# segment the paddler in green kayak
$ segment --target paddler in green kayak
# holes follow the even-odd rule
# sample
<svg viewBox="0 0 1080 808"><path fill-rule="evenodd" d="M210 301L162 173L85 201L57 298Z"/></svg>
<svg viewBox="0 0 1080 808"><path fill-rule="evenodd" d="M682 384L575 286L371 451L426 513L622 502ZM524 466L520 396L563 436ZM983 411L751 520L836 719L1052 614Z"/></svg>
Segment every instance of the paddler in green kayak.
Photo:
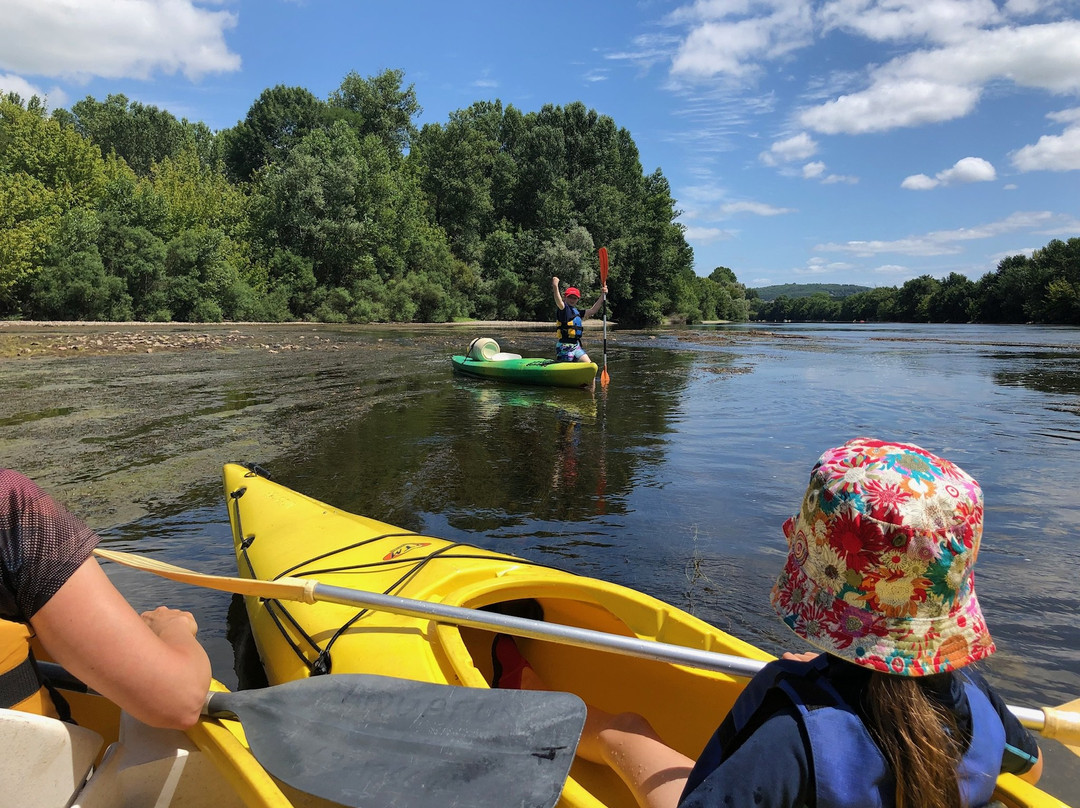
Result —
<svg viewBox="0 0 1080 808"><path fill-rule="evenodd" d="M643 717L635 713L613 715L591 708L577 754L614 768L645 808L722 808L726 806L841 808L864 806L938 808L975 808L991 802L998 773L1011 772L1034 784L1043 769L1038 745L983 677L967 666L995 652L974 590L973 569L983 531L983 499L979 484L956 465L914 445L859 438L824 453L815 465L800 511L782 526L788 545L787 561L773 588L770 602L787 627L824 653L785 654L755 675L696 761L668 747ZM500 669L523 688L543 688L543 683L505 638L499 638Z"/></svg>
<svg viewBox="0 0 1080 808"><path fill-rule="evenodd" d="M552 278L553 297L557 308L556 319L558 338L556 345L556 362L591 362L590 358L580 344L583 333L583 320L595 315L602 305L607 292L607 286L603 285L600 297L588 310L581 312L578 308L581 295L579 290L572 286L567 287L564 293L560 293L560 280L557 276Z"/></svg>

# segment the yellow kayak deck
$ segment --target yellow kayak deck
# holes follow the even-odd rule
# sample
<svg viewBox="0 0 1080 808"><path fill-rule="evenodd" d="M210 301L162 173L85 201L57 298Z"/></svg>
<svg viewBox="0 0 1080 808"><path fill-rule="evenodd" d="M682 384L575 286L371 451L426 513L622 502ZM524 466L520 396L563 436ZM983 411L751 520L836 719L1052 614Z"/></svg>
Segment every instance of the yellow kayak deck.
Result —
<svg viewBox="0 0 1080 808"><path fill-rule="evenodd" d="M675 607L631 589L540 565L515 557L415 533L332 507L275 483L239 464L225 465L225 489L240 575L267 580L287 576L316 580L323 584L475 609L492 609L516 614L539 607L543 621L766 661L773 657ZM440 624L433 620L328 603L307 604L246 598L252 631L270 685L310 676L313 669L335 673L369 673L480 688L491 686L493 631ZM635 711L645 716L667 744L695 758L729 710L747 680L740 677L537 639L518 639L518 648L551 689L575 693L587 703L611 712ZM635 808L636 802L611 769L577 758L559 804L565 808ZM1007 774L999 779L999 798L1007 808L1065 806L1037 789Z"/></svg>

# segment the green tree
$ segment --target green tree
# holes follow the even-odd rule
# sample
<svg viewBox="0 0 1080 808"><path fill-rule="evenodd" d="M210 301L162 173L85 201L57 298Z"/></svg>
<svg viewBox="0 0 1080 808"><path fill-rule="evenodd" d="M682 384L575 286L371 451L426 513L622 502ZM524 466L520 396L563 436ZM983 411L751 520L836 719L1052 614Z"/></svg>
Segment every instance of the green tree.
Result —
<svg viewBox="0 0 1080 808"><path fill-rule="evenodd" d="M283 161L309 133L328 124L326 105L305 88L278 85L263 91L249 109L244 120L231 129L222 133L222 151L226 167L232 177L242 181L250 181L257 170Z"/></svg>
<svg viewBox="0 0 1080 808"><path fill-rule="evenodd" d="M72 105L70 114L57 116L58 120L73 127L78 132L100 147L103 154L114 153L125 161L140 176L147 176L154 164L177 154L186 146L200 145L207 159L211 159L214 138L204 124L193 125L178 119L168 111L129 100L124 94L110 94L103 103L89 96Z"/></svg>
<svg viewBox="0 0 1080 808"><path fill-rule="evenodd" d="M943 279L929 297L926 307L927 317L933 322L965 323L971 321L975 307L976 284L962 274L952 272L947 278Z"/></svg>
<svg viewBox="0 0 1080 808"><path fill-rule="evenodd" d="M404 70L385 70L377 75L364 79L353 70L343 80L339 88L331 93L328 103L332 109L346 110L354 114L346 119L356 126L359 137L373 135L381 141L389 153L400 156L408 147L416 131L413 119L423 111L418 103L413 85L403 88Z"/></svg>
<svg viewBox="0 0 1080 808"><path fill-rule="evenodd" d="M429 279L435 278L445 293L456 301L448 309L461 310L460 294L454 289L450 273L453 262L442 231L432 225L416 178L388 153L379 139L372 134L359 139L353 129L340 120L329 129L312 132L280 165L271 166L258 180L252 204L254 231L261 236L261 250L270 256L279 249L308 260L319 286L334 294L317 305L326 317L332 312L347 319L365 319L373 313L356 307L361 287L370 297L378 286L422 270ZM396 310L389 311L394 318L402 316ZM442 311L437 305L426 310ZM373 296L383 299L381 291Z"/></svg>
<svg viewBox="0 0 1080 808"><path fill-rule="evenodd" d="M874 289L849 295L840 301L839 319L843 321L884 321L892 319L891 312L893 307L893 303L897 290L893 287L879 287Z"/></svg>
<svg viewBox="0 0 1080 808"><path fill-rule="evenodd" d="M46 251L41 271L33 276L24 295L26 314L37 319L117 320L130 320L132 316L131 298L127 293L123 280L107 273L97 247L98 223L93 211L76 208L64 214L54 239Z"/></svg>
<svg viewBox="0 0 1080 808"><path fill-rule="evenodd" d="M1037 322L1069 323L1074 321L1069 291L1073 286L1080 287L1080 239L1073 238L1066 242L1056 239L1050 241L1044 248L1034 251L1028 264L1030 286L1025 311L1029 318Z"/></svg>
<svg viewBox="0 0 1080 808"><path fill-rule="evenodd" d="M1047 322L1061 324L1080 324L1080 284L1072 283L1064 277L1056 277L1048 284L1045 296L1045 313Z"/></svg>
<svg viewBox="0 0 1080 808"><path fill-rule="evenodd" d="M895 301L896 307L896 314L899 320L906 322L926 322L930 321L929 305L930 299L939 290L940 282L928 274L906 281L898 291Z"/></svg>
<svg viewBox="0 0 1080 808"><path fill-rule="evenodd" d="M468 110L453 113L445 126L430 123L421 130L409 155L410 163L416 166L420 183L436 222L445 230L456 255L468 262L480 260L485 238L493 231L495 209L492 192L496 164L499 159L501 145L497 137L499 128L484 126L481 117L486 114L501 117L501 104L493 109L475 105Z"/></svg>
<svg viewBox="0 0 1080 808"><path fill-rule="evenodd" d="M63 215L76 208L92 208L103 191L105 175L100 151L76 132L46 117L41 100L33 99L24 106L18 96L10 95L0 102L0 312L15 313L20 309L15 291L25 286L44 265L47 248L58 239Z"/></svg>
<svg viewBox="0 0 1080 808"><path fill-rule="evenodd" d="M1024 323L1028 318L1025 312L1025 306L1029 300L1032 274L1027 257L1022 255L1014 255L1005 258L1000 261L996 270L983 276L977 283L975 293L976 305L975 319L985 322L996 323Z"/></svg>
<svg viewBox="0 0 1080 808"><path fill-rule="evenodd" d="M229 261L229 240L219 229L193 228L180 234L167 245L165 268L166 275L163 293L166 307L160 314L169 313L169 319L192 322L219 322L226 314L223 304L224 300L237 298L235 287L240 283L239 275Z"/></svg>
<svg viewBox="0 0 1080 808"><path fill-rule="evenodd" d="M46 249L59 227L62 216L52 193L40 182L24 172L11 174L0 171L0 314L16 313L19 309L17 291L24 286L41 267Z"/></svg>

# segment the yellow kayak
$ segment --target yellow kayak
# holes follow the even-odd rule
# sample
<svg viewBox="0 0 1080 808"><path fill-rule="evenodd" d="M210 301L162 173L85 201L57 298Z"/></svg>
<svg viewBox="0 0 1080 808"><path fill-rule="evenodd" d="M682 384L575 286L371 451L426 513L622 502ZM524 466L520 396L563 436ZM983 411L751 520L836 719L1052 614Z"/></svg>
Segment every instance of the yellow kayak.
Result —
<svg viewBox="0 0 1080 808"><path fill-rule="evenodd" d="M335 508L275 483L243 465L229 464L224 469L225 488L240 576L266 580L292 576L329 585L458 607L540 617L548 624L576 627L763 661L773 657L671 605L628 588L546 567L523 559L412 532ZM488 689L493 676L492 647L495 631L436 622L431 616L396 614L391 607L368 609L330 603L297 603L248 597L246 601L253 635L270 685L309 677L314 672L379 674L436 683ZM645 716L668 744L692 757L699 753L748 680L744 677L537 638L518 640L519 649L552 689L570 692L609 712L635 711ZM632 796L611 769L576 758L558 804L563 808L637 808ZM1000 777L997 798L1008 808L1067 808L1064 803L1008 774Z"/></svg>

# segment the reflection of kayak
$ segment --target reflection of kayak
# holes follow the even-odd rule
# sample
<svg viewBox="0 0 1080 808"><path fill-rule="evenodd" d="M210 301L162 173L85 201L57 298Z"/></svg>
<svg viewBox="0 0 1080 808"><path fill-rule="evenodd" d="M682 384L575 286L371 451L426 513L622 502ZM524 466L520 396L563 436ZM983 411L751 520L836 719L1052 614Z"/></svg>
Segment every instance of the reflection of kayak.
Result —
<svg viewBox="0 0 1080 808"><path fill-rule="evenodd" d="M548 568L515 557L418 534L334 508L274 483L240 465L225 465L225 490L241 576L265 579L291 576L339 587L398 596L444 605L540 617L549 625L574 626L760 660L770 659L768 654L672 606L628 588ZM369 610L323 602L301 604L249 597L246 601L253 634L271 685L309 676L315 671L371 673L486 689L493 675L491 630L436 622L431 616L415 617L392 613L393 606ZM662 661L644 659L542 639L518 639L522 653L553 690L566 690L610 712L632 710L644 714L667 742L692 757L698 754L745 684L745 679ZM563 808L633 808L633 798L610 769L577 758L559 804ZM1008 774L1000 779L998 797L1010 808L1048 808L1063 804Z"/></svg>
<svg viewBox="0 0 1080 808"><path fill-rule="evenodd" d="M466 356L456 355L451 358L455 370L470 375L495 380L527 384L569 387L576 387L592 382L597 372L596 363L574 362L558 362L549 359L535 358L515 358L491 360L477 359Z"/></svg>
<svg viewBox="0 0 1080 808"><path fill-rule="evenodd" d="M475 400L475 414L482 420L490 418L504 406L529 409L539 408L545 411L553 411L557 418L574 420L580 422L595 421L598 410L596 398L592 395L582 396L574 389L546 390L533 386L478 385L464 380L459 382L460 388L467 390Z"/></svg>

